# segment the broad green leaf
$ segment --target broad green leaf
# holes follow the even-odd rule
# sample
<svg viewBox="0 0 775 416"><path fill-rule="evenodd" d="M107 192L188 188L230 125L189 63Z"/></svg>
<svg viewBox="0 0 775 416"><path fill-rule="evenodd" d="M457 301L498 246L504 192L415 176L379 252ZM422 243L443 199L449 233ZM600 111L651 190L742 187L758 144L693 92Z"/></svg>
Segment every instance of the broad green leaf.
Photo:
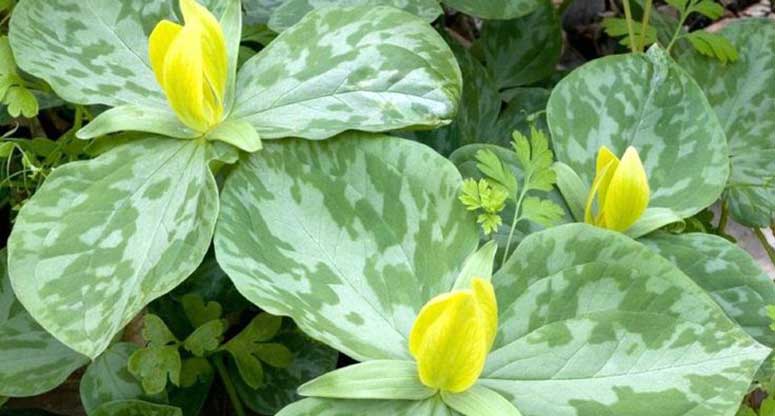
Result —
<svg viewBox="0 0 775 416"><path fill-rule="evenodd" d="M213 156L208 144L200 142L149 138L120 146L92 160L67 164L55 170L20 212L9 241L9 272L19 299L42 326L68 346L90 357L95 357L105 349L114 335L152 300L170 291L194 271L208 249L218 209L217 188L207 163Z"/></svg>
<svg viewBox="0 0 775 416"><path fill-rule="evenodd" d="M523 416L511 403L498 393L479 385L475 385L467 391L455 394L456 393L441 392L442 398L445 404L465 416L490 416L494 415L503 416Z"/></svg>
<svg viewBox="0 0 775 416"><path fill-rule="evenodd" d="M238 394L245 404L254 411L261 414L275 414L287 405L301 398L297 393L297 387L310 380L336 368L338 353L334 350L308 337L295 326L290 319L286 319L281 330L273 340L284 345L294 354L294 359L290 366L282 368L268 366L264 368L264 385L256 389L251 388L244 382L233 365L227 367L236 385Z"/></svg>
<svg viewBox="0 0 775 416"><path fill-rule="evenodd" d="M543 0L443 0L444 3L458 10L471 15L487 19L514 19L529 14L541 6Z"/></svg>
<svg viewBox="0 0 775 416"><path fill-rule="evenodd" d="M413 361L385 360L372 360L342 368L323 375L299 387L299 395L310 397L320 397L350 399L380 399L403 400L425 400L438 393L425 385L419 380L417 364Z"/></svg>
<svg viewBox="0 0 775 416"><path fill-rule="evenodd" d="M100 114L76 133L79 139L91 139L121 131L136 131L140 129L145 132L158 134L171 137L188 139L198 137L198 133L185 126L170 109L130 104L125 104L108 110Z"/></svg>
<svg viewBox="0 0 775 416"><path fill-rule="evenodd" d="M606 145L614 154L621 155L628 146L634 146L638 151L646 169L651 190L650 207L669 208L682 217L689 217L711 204L720 196L728 176L728 151L722 127L697 84L658 47L652 47L647 54L618 55L595 60L575 70L558 84L549 100L547 116L552 135L554 149L559 161L565 163L578 173L584 183L591 184L595 173L595 157L600 147Z"/></svg>
<svg viewBox="0 0 775 416"><path fill-rule="evenodd" d="M223 338L226 326L223 320L213 320L200 326L190 335L186 338L183 345L189 351L196 356L203 357L207 354L216 350L219 346Z"/></svg>
<svg viewBox="0 0 775 416"><path fill-rule="evenodd" d="M503 89L531 84L550 76L559 60L562 47L562 29L555 8L550 0L541 0L536 10L528 15L514 20L495 20L487 21L483 24L481 37L479 41L488 67L499 89Z"/></svg>
<svg viewBox="0 0 775 416"><path fill-rule="evenodd" d="M757 369L771 350L759 344L727 317L719 306L694 282L671 263L643 245L623 235L583 224L568 224L531 235L520 244L508 262L493 278L498 299L500 321L499 334L479 384L501 394L508 399L526 416L589 416L610 415L645 416L728 416L736 411Z"/></svg>
<svg viewBox="0 0 775 416"><path fill-rule="evenodd" d="M463 88L458 111L453 121L450 125L431 130L414 132L414 137L418 140L429 145L441 153L446 155L463 145L472 143L483 142L495 143L498 139L494 130L501 107L501 101L493 78L484 67L472 54L468 49L463 47L457 41L448 38L448 42L457 59L462 75ZM508 142L508 137L503 140Z"/></svg>
<svg viewBox="0 0 775 416"><path fill-rule="evenodd" d="M217 259L243 295L263 309L275 314L291 316L305 332L356 359L410 359L407 338L415 316L428 299L451 288L466 257L476 249L478 239L474 221L457 199L462 180L451 163L425 146L411 141L385 136L352 133L324 142L289 140L270 145L243 162L232 172L223 189L221 214L215 240Z"/></svg>
<svg viewBox="0 0 775 416"><path fill-rule="evenodd" d="M314 10L329 6L340 7L358 6L362 5L375 6L390 6L402 9L419 17L429 22L436 20L443 12L438 0L287 0L274 10L268 23L269 28L277 32L282 32L295 24L300 20L308 13Z"/></svg>
<svg viewBox="0 0 775 416"><path fill-rule="evenodd" d="M713 235L696 233L677 235L662 233L643 239L644 243L669 260L710 294L732 320L738 323L743 329L760 342L769 346L775 346L775 332L771 328L772 321L765 312L768 305L775 305L775 285L754 259L744 250L724 239Z"/></svg>
<svg viewBox="0 0 775 416"><path fill-rule="evenodd" d="M727 188L730 212L737 221L748 226L767 227L775 222L775 129L775 23L766 19L746 19L731 23L719 32L738 48L740 58L737 62L724 64L690 51L682 55L679 60L700 85L721 122L728 139L731 153L731 174Z"/></svg>
<svg viewBox="0 0 775 416"><path fill-rule="evenodd" d="M138 400L119 400L103 404L96 409L92 416L182 416L183 414L179 408L165 405L151 403Z"/></svg>
<svg viewBox="0 0 775 416"><path fill-rule="evenodd" d="M98 407L106 403L118 400L140 399L147 398L139 382L127 369L127 362L131 354L139 348L135 345L128 343L118 343L113 345L88 366L81 380L80 387L80 394L81 402L87 414L93 414Z"/></svg>
<svg viewBox="0 0 775 416"><path fill-rule="evenodd" d="M368 400L316 399L318 398L307 399L294 403L280 411L276 416L353 416L357 415L380 416L396 416L400 415L413 416L451 416L455 415L439 398L435 397L424 401L409 401L387 400L378 401Z"/></svg>
<svg viewBox="0 0 775 416"><path fill-rule="evenodd" d="M242 0L242 4L245 11L245 23L253 25L256 24L263 24L267 23L274 10L284 3L287 0Z"/></svg>
<svg viewBox="0 0 775 416"><path fill-rule="evenodd" d="M324 139L347 130L381 131L407 127L435 127L449 123L456 111L461 87L461 75L454 57L443 40L426 22L406 12L390 7L359 6L347 8L326 8L314 11L279 36L258 54L243 65L238 76L237 97L232 117L250 122L263 139L294 137Z"/></svg>
<svg viewBox="0 0 775 416"><path fill-rule="evenodd" d="M626 232L627 235L633 238L638 238L648 234L656 230L671 224L675 224L683 226L684 222L682 218L670 209L666 208L662 208L653 207L647 209L642 215Z"/></svg>
<svg viewBox="0 0 775 416"><path fill-rule="evenodd" d="M35 396L55 388L67 379L70 374L87 363L88 359L63 345L41 328L16 299L8 277L6 261L6 249L1 249L0 254L0 396L13 397Z"/></svg>

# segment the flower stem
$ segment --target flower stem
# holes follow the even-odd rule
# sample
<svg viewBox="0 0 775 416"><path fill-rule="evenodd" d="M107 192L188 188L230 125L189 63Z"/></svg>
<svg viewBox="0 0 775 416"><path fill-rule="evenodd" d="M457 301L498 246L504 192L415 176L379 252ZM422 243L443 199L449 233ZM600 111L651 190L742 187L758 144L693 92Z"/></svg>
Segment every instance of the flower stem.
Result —
<svg viewBox="0 0 775 416"><path fill-rule="evenodd" d="M640 42L639 47L639 51L642 52L645 50L647 29L650 19L652 10L652 6L653 0L646 0L643 13L643 17L642 21Z"/></svg>
<svg viewBox="0 0 775 416"><path fill-rule="evenodd" d="M524 198L526 194L526 186L521 193L516 201L514 213L514 217L512 222L504 253L502 257L501 264L501 268L504 264L507 259L511 243L516 226L522 218L519 214L521 209L521 205ZM524 183L527 184L527 179Z"/></svg>
<svg viewBox="0 0 775 416"><path fill-rule="evenodd" d="M768 242L766 237L759 227L753 229L753 230L760 243L767 254L771 262L775 265L775 248Z"/></svg>
<svg viewBox="0 0 775 416"><path fill-rule="evenodd" d="M247 416L241 401L238 396L233 382L226 369L221 354L217 354L213 356L214 364L221 378L233 408L237 416Z"/></svg>
<svg viewBox="0 0 775 416"><path fill-rule="evenodd" d="M626 21L630 42L630 48L632 52L637 52L637 47L636 40L634 34L633 22L632 18L632 14L630 5L629 0L623 0L623 4L624 8Z"/></svg>

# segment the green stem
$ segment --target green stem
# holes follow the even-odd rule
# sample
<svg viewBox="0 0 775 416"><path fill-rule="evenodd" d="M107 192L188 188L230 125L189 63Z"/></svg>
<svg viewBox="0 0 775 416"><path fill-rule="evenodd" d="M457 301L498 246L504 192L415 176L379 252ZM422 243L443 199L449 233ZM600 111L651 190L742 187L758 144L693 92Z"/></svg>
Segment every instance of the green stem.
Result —
<svg viewBox="0 0 775 416"><path fill-rule="evenodd" d="M508 257L510 247L514 232L518 223L522 219L519 214L521 209L521 205L524 198L527 193L523 190L520 194L519 198L516 201L514 213L514 217L512 222L504 253L501 262L501 268L505 263L505 262ZM524 183L527 184L527 179Z"/></svg>
<svg viewBox="0 0 775 416"><path fill-rule="evenodd" d="M717 229L717 234L725 235L725 230L728 223L729 213L727 201L723 199L721 206L721 212L719 221Z"/></svg>
<svg viewBox="0 0 775 416"><path fill-rule="evenodd" d="M767 241L766 237L760 228L753 228L754 233L767 254L771 262L775 265L775 248Z"/></svg>
<svg viewBox="0 0 775 416"><path fill-rule="evenodd" d="M689 10L688 8L681 12L681 16L678 23L670 42L667 44L666 50L669 56L671 50L675 43L680 37L679 35L688 16L687 10Z"/></svg>
<svg viewBox="0 0 775 416"><path fill-rule="evenodd" d="M641 30L641 34L639 47L639 51L643 52L645 50L647 29L650 19L652 10L652 6L653 0L646 0L644 8Z"/></svg>
<svg viewBox="0 0 775 416"><path fill-rule="evenodd" d="M630 48L632 52L637 52L637 47L635 38L634 33L632 15L631 9L630 5L629 0L623 0L623 3L628 32L630 41Z"/></svg>
<svg viewBox="0 0 775 416"><path fill-rule="evenodd" d="M221 378L235 412L237 416L247 416L242 403L237 394L234 384L225 367L221 353L213 356L214 364Z"/></svg>

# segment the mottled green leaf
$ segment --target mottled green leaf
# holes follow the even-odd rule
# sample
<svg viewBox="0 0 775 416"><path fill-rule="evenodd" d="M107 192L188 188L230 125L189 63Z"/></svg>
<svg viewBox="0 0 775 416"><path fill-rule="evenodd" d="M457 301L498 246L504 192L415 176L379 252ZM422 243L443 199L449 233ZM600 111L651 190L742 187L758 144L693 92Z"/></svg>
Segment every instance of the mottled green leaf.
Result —
<svg viewBox="0 0 775 416"><path fill-rule="evenodd" d="M226 327L225 323L221 320L213 320L200 326L184 340L183 346L194 355L199 357L203 357L208 353L215 351L219 346L223 338Z"/></svg>
<svg viewBox="0 0 775 416"><path fill-rule="evenodd" d="M690 51L683 55L679 59L703 89L717 115L727 135L731 153L731 174L727 188L730 212L737 221L749 226L765 227L775 223L775 129L775 23L767 19L747 19L734 22L724 28L720 33L731 41L739 50L740 59L736 62L724 64Z"/></svg>
<svg viewBox="0 0 775 416"><path fill-rule="evenodd" d="M9 241L9 272L19 299L42 326L68 346L88 356L95 357L106 348L112 337L150 301L170 291L194 271L208 249L218 209L217 188L207 163L212 157L209 144L194 141L152 138L132 142L116 148L95 159L67 164L55 170L20 212Z"/></svg>
<svg viewBox="0 0 775 416"><path fill-rule="evenodd" d="M118 400L140 399L147 398L139 382L127 369L127 363L131 354L139 348L135 345L130 343L119 343L114 344L88 366L81 380L80 387L80 394L81 402L87 414L93 414L98 407L106 403Z"/></svg>
<svg viewBox="0 0 775 416"><path fill-rule="evenodd" d="M371 416L395 416L399 415L424 416L451 416L455 414L437 397L422 401L408 401L386 400L379 401L363 400L317 399L306 399L295 403L283 409L276 416L360 416L366 415Z"/></svg>
<svg viewBox="0 0 775 416"><path fill-rule="evenodd" d="M169 346L150 346L133 352L128 361L127 367L129 372L137 379L141 381L142 388L148 394L152 395L162 393L165 389L168 379L175 385L180 385L181 359L177 345Z"/></svg>
<svg viewBox="0 0 775 416"><path fill-rule="evenodd" d="M756 370L771 350L759 344L727 317L719 306L699 287L675 266L645 246L623 235L583 224L568 224L531 235L523 241L507 263L493 278L498 299L500 320L499 334L479 383L505 396L526 416L598 416L602 415L639 416L729 416L737 410Z"/></svg>
<svg viewBox="0 0 775 416"><path fill-rule="evenodd" d="M113 108L101 113L93 120L77 132L77 137L81 139L93 139L107 134L116 132L142 129L142 131L177 138L193 138L199 136L197 132L192 130L182 123L174 112L168 108L153 107L131 104L126 104Z"/></svg>
<svg viewBox="0 0 775 416"><path fill-rule="evenodd" d="M182 412L179 408L175 407L141 401L142 400L118 400L101 405L93 414L93 416L182 416Z"/></svg>
<svg viewBox="0 0 775 416"><path fill-rule="evenodd" d="M658 47L652 47L647 54L632 54L607 57L593 61L574 71L556 86L549 101L547 115L557 159L574 169L586 184L591 184L595 173L595 159L600 147L604 145L618 155L622 155L628 146L634 146L639 152L647 173L651 190L650 207L670 208L682 217L691 216L712 203L720 196L728 176L728 151L722 127L697 84Z"/></svg>
<svg viewBox="0 0 775 416"><path fill-rule="evenodd" d="M419 17L429 22L434 21L443 11L438 0L286 0L274 10L268 23L269 27L277 32L281 32L295 24L308 13L316 9L332 6L337 7L346 7L363 5L374 6L390 6L402 9Z"/></svg>
<svg viewBox="0 0 775 416"><path fill-rule="evenodd" d="M323 375L299 387L299 394L303 396L351 399L423 400L435 395L436 391L424 385L419 379L417 365L415 361L389 360L373 360L351 365Z"/></svg>
<svg viewBox="0 0 775 416"><path fill-rule="evenodd" d="M647 237L643 242L673 263L701 287L706 290L728 315L753 337L765 345L775 346L775 332L771 327L772 321L765 312L768 305L775 305L775 285L754 259L744 250L723 238L707 234L696 233L677 235L663 233Z"/></svg>
<svg viewBox="0 0 775 416"><path fill-rule="evenodd" d="M0 396L21 397L38 395L52 389L64 382L70 374L87 363L88 359L63 345L39 326L16 299L8 277L6 261L6 249L1 249L0 254Z"/></svg>
<svg viewBox="0 0 775 416"><path fill-rule="evenodd" d="M173 333L169 329L161 318L153 314L148 314L143 317L144 325L142 331L143 338L146 340L148 346L155 347L159 347L178 343L178 341Z"/></svg>
<svg viewBox="0 0 775 416"><path fill-rule="evenodd" d="M286 319L281 330L273 340L284 345L294 354L294 359L290 366L282 368L268 366L264 368L264 384L256 389L251 388L246 384L233 366L228 367L240 396L247 406L259 414L275 414L285 406L299 399L297 388L305 382L332 370L336 367L338 352L308 337L295 326L290 319Z"/></svg>
<svg viewBox="0 0 775 416"><path fill-rule="evenodd" d="M515 87L531 84L541 80L552 74L559 60L562 47L562 29L555 8L550 0L541 0L537 9L528 15L514 20L495 20L487 21L483 24L481 37L479 41L488 67L499 89Z"/></svg>
<svg viewBox="0 0 775 416"><path fill-rule="evenodd" d="M301 137L311 139L324 139L346 130L381 131L413 126L435 127L448 123L455 113L461 89L460 72L454 57L441 37L424 21L406 12L390 7L361 6L346 8L325 8L311 12L291 29L285 31L258 54L243 65L238 76L237 98L232 117L250 122L262 138Z"/></svg>
<svg viewBox="0 0 775 416"><path fill-rule="evenodd" d="M451 288L467 255L474 251L478 241L474 221L457 199L461 181L460 175L451 163L424 145L392 137L354 133L323 142L289 140L270 145L239 165L228 179L223 191L221 215L215 240L217 259L244 296L271 313L290 316L310 335L357 359L410 359L406 339L415 315L431 296Z"/></svg>
<svg viewBox="0 0 775 416"><path fill-rule="evenodd" d="M274 10L284 3L287 0L242 0L243 7L245 11L246 17L245 22L248 24L263 24L267 23Z"/></svg>
<svg viewBox="0 0 775 416"><path fill-rule="evenodd" d="M444 3L458 10L471 15L487 19L512 19L526 15L537 9L541 4L542 0L443 0Z"/></svg>

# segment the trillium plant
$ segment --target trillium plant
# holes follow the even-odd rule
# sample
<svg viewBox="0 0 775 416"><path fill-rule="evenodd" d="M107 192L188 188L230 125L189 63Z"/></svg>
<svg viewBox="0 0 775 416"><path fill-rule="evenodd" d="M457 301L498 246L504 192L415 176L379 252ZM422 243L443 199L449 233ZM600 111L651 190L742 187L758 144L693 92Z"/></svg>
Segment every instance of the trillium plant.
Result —
<svg viewBox="0 0 775 416"><path fill-rule="evenodd" d="M765 18L734 18L713 0L669 1L679 20L646 3L622 2L624 15L605 19L605 32L624 39L601 57L570 64L559 56L575 47L562 36L561 16L573 17L574 9L545 0L90 0L0 0L0 125L5 126L0 148L6 167L0 189L12 229L0 257L0 403L12 413L69 380L80 383L80 414L110 415L451 416L758 416L775 412L775 359L775 292L765 256L753 257L736 241L734 231L750 226L775 263L775 250L764 233L775 224L775 21ZM730 21L719 31L698 28L691 14L717 19L726 14Z"/></svg>

